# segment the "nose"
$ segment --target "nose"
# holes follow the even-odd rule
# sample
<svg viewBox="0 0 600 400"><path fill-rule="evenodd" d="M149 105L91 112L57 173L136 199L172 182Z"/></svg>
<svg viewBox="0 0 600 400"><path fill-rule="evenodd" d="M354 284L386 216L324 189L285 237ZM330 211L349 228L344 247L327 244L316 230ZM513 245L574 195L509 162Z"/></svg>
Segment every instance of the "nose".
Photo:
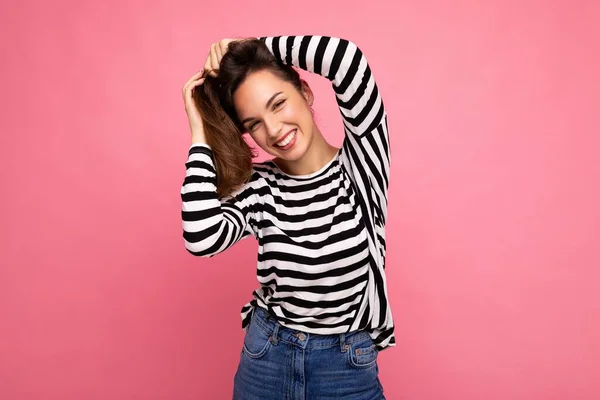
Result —
<svg viewBox="0 0 600 400"><path fill-rule="evenodd" d="M270 119L266 118L264 121L266 131L268 136L274 139L280 136L280 133L282 129L282 124L278 121L272 118Z"/></svg>

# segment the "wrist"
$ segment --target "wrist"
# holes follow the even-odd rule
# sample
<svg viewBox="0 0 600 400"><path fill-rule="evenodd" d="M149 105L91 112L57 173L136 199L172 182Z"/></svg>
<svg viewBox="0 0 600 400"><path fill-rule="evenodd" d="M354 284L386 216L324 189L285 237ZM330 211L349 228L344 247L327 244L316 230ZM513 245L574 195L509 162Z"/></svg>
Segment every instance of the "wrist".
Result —
<svg viewBox="0 0 600 400"><path fill-rule="evenodd" d="M207 144L207 141L205 135L202 133L193 133L191 136L191 142L192 144L199 143Z"/></svg>

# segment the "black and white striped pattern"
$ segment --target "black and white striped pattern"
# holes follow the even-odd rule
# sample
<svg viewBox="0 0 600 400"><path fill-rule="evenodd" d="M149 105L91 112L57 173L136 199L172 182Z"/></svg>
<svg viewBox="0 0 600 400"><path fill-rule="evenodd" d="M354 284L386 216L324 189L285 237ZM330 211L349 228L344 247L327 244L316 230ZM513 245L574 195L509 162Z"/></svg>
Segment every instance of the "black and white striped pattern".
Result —
<svg viewBox="0 0 600 400"><path fill-rule="evenodd" d="M190 146L186 177L181 190L184 239L187 250L197 256L212 257L252 234L258 241L257 275L262 286L253 293L253 300L242 308L243 328L248 324L252 307L258 306L269 309L284 326L319 334L331 334L367 329L380 349L395 345L394 326L386 289L385 266L386 243L384 230L387 214L387 193L389 181L390 151L386 113L373 76L365 58L356 45L344 39L321 36L282 36L261 38L279 61L322 75L331 81L344 122L345 136L342 147L334 159L319 171L309 175L291 176L282 172L273 161L255 163L251 181L227 199L219 200L216 194L216 176L210 147L204 143Z"/></svg>

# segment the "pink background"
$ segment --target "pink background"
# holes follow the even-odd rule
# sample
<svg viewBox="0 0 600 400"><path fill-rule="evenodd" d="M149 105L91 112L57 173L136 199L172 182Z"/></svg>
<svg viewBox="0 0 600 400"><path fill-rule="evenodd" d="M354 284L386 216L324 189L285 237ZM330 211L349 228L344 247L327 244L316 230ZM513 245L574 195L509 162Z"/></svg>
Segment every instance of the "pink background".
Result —
<svg viewBox="0 0 600 400"><path fill-rule="evenodd" d="M4 400L63 399L229 399L242 341L239 312L255 287L256 242L250 238L214 259L194 258L185 251L181 233L179 192L190 138L180 93L183 84L203 63L210 44L224 37L287 34L321 34L350 38L362 48L371 63L389 113L393 156L388 227L388 280L399 345L380 354L380 373L388 399L534 400L600 399L600 166L599 2L593 1L279 1L250 3L233 1L28 1L1 2L0 210L0 398ZM318 122L332 144L341 145L341 124L329 84L319 77L306 77L315 90Z"/></svg>

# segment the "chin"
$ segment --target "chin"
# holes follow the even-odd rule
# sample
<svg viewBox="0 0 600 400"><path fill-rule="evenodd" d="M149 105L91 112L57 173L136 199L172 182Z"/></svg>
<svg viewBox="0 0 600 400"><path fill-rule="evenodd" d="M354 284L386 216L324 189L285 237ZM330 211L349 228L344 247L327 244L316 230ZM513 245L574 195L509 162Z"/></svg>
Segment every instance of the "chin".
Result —
<svg viewBox="0 0 600 400"><path fill-rule="evenodd" d="M270 146L268 153L277 158L282 160L291 161L296 161L301 159L305 154L308 150L306 142L303 135L301 133L298 137L294 147L289 150L283 151L278 151Z"/></svg>
<svg viewBox="0 0 600 400"><path fill-rule="evenodd" d="M295 148L291 150L293 151L281 152L274 155L280 159L288 161L296 161L302 159L306 153L308 149L298 144L296 144Z"/></svg>

